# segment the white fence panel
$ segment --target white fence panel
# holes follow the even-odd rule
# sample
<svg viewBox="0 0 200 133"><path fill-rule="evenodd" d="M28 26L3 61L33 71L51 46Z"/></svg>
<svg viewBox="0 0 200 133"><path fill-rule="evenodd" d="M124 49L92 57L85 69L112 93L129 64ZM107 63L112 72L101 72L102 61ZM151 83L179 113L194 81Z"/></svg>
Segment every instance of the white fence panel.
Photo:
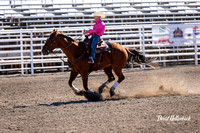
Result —
<svg viewBox="0 0 200 133"><path fill-rule="evenodd" d="M60 57L66 59L67 61L67 57L58 49L55 50L58 56L52 55L44 56L41 54L41 50L44 43L47 38L54 29L27 29L23 30L19 29L20 30L0 30L0 72L7 72L14 71L21 72L21 74L25 74L29 73L33 74L37 71L41 71L49 69L60 69L63 71L69 68L60 60ZM178 63L183 62L186 64L194 64L198 65L199 55L200 55L199 48L200 50L199 44L191 45L181 45L177 46L165 45L156 45L152 43L152 26L122 26L107 26L105 34L102 38L111 42L116 42L121 44L125 47L135 48L139 50L148 57L157 57L157 60L154 62L158 62L165 67L167 63ZM75 38L79 37L83 38L83 32L91 27L79 27L75 28L61 28L57 30L65 35L69 35Z"/></svg>

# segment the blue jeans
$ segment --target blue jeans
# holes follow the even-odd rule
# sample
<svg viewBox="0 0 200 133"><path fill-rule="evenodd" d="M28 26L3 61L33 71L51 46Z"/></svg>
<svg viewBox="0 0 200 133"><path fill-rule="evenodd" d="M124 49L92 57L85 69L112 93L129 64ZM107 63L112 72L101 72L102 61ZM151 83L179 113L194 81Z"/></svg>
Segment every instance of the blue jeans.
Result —
<svg viewBox="0 0 200 133"><path fill-rule="evenodd" d="M95 59L96 50L97 44L100 40L100 36L95 34L90 38L92 40L91 49L91 58L94 59Z"/></svg>

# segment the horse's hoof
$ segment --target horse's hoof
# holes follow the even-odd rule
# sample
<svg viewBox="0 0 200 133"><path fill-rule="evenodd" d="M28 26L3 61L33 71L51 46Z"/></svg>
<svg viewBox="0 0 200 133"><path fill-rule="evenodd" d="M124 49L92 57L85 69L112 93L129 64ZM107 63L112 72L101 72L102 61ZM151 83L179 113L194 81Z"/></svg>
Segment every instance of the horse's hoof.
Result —
<svg viewBox="0 0 200 133"><path fill-rule="evenodd" d="M110 95L111 97L115 95L115 92L111 89L110 91Z"/></svg>
<svg viewBox="0 0 200 133"><path fill-rule="evenodd" d="M84 92L84 94L85 98L89 100L90 101L97 101L101 100L101 95L97 94L99 93L93 92L89 92L88 91Z"/></svg>
<svg viewBox="0 0 200 133"><path fill-rule="evenodd" d="M98 94L101 95L101 92L102 94L105 87L107 88L109 87L105 84L102 84L98 89Z"/></svg>
<svg viewBox="0 0 200 133"><path fill-rule="evenodd" d="M103 91L103 88L105 87L101 86L98 88L98 92L99 96Z"/></svg>
<svg viewBox="0 0 200 133"><path fill-rule="evenodd" d="M83 96L85 92L86 91L80 90L82 91L75 92L76 95Z"/></svg>

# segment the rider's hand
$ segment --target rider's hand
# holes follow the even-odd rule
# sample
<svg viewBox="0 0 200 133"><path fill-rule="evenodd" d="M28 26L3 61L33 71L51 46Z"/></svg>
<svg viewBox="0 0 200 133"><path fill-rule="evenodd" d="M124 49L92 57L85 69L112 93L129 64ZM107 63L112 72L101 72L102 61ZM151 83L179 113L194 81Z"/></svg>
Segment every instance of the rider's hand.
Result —
<svg viewBox="0 0 200 133"><path fill-rule="evenodd" d="M88 35L88 33L86 32L84 32L84 35Z"/></svg>

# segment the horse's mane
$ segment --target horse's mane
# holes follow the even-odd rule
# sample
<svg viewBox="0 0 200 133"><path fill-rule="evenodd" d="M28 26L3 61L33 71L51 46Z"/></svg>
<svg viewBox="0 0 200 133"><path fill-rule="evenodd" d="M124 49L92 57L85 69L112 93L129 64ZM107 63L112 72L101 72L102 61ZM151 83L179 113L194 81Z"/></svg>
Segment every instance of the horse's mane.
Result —
<svg viewBox="0 0 200 133"><path fill-rule="evenodd" d="M70 36L65 35L63 34L59 34L68 40L72 42L76 42L77 41Z"/></svg>
<svg viewBox="0 0 200 133"><path fill-rule="evenodd" d="M78 41L74 39L70 36L69 36L62 34L58 34L60 35L67 39L68 40L72 42L77 42L77 46L82 47L85 49L85 45L83 41Z"/></svg>

